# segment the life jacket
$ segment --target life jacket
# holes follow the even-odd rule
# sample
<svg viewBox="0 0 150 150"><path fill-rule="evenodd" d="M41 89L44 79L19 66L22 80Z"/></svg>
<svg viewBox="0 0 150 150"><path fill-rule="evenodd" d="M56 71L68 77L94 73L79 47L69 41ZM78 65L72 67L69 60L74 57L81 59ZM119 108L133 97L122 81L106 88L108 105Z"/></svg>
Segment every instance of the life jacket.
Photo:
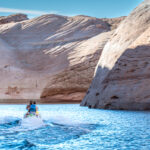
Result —
<svg viewBox="0 0 150 150"><path fill-rule="evenodd" d="M30 105L30 112L36 112L36 106L37 105L34 104Z"/></svg>

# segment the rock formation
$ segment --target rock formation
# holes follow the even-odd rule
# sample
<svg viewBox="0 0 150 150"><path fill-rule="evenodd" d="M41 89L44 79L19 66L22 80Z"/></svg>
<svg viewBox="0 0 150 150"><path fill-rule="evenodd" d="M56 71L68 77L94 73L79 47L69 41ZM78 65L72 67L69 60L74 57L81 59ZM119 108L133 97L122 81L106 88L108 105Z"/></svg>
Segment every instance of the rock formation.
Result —
<svg viewBox="0 0 150 150"><path fill-rule="evenodd" d="M116 19L116 23L107 19L101 19L85 16L81 16L69 17L51 14L31 19L27 19L25 15L16 16L14 15L3 18L2 16L0 19L0 72L1 76L0 91L0 99L4 102L22 102L21 99L39 99L43 102L54 102L67 101L71 102L76 101L81 101L91 82L94 73L95 67L101 54L102 49L115 30L112 30L112 26L119 24L125 17Z"/></svg>
<svg viewBox="0 0 150 150"><path fill-rule="evenodd" d="M94 108L114 109L145 110L150 110L150 0L146 0L136 8L128 17L124 19L113 34L110 41L107 42L102 53L97 66L95 72L94 78L90 87L88 90L86 95L83 100L81 104L83 106L88 106Z"/></svg>
<svg viewBox="0 0 150 150"><path fill-rule="evenodd" d="M28 19L27 16L28 15L22 14L14 14L16 15L4 16L0 16L0 24L4 24L14 22L18 22L23 21Z"/></svg>

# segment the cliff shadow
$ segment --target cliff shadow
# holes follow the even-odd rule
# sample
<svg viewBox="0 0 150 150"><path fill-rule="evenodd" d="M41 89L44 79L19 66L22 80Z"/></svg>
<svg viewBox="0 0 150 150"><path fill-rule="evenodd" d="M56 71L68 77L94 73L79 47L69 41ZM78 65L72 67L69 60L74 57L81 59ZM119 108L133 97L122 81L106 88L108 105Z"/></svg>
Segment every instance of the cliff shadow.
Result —
<svg viewBox="0 0 150 150"><path fill-rule="evenodd" d="M90 108L114 109L135 110L150 110L150 46L148 45L142 45L134 48L130 48L125 50L122 54L116 61L112 69L108 69L107 67L102 68L101 66L98 66L97 69L95 76L84 98L81 103L81 106L87 106Z"/></svg>

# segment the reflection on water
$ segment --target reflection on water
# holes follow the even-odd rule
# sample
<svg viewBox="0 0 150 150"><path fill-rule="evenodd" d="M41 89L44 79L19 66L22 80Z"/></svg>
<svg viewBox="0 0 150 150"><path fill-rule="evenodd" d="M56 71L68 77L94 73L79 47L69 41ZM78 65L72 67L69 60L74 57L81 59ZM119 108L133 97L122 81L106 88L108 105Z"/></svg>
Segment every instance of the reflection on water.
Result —
<svg viewBox="0 0 150 150"><path fill-rule="evenodd" d="M32 118L22 119L25 112L25 105L0 105L0 149L48 149L52 150L57 149L72 150L83 149L87 150L110 149L126 150L141 149L147 150L150 149L150 112L124 111L98 110L85 108L80 106L76 104L59 104L55 105L39 105L40 112L42 116L42 119Z"/></svg>

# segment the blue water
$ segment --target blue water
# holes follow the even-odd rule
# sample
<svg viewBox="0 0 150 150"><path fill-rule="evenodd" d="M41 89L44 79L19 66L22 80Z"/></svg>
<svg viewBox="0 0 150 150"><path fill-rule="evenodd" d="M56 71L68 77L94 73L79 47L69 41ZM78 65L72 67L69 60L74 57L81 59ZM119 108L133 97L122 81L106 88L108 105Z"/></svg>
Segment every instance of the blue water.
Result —
<svg viewBox="0 0 150 150"><path fill-rule="evenodd" d="M103 110L93 109L89 109L85 107L81 107L77 104L58 104L56 105L38 105L42 119L37 120L37 118L23 119L23 115L26 113L25 105L0 105L0 149L23 150L46 150L44 149L53 150L108 150L150 150L150 112L126 111Z"/></svg>

